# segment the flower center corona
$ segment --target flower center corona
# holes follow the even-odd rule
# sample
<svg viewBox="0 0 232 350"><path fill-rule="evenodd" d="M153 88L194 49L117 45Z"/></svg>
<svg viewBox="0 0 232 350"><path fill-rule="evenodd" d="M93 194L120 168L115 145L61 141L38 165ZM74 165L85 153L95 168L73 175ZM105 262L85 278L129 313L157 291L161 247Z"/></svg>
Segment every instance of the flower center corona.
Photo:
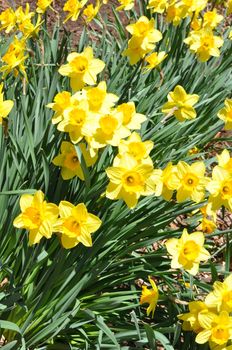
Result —
<svg viewBox="0 0 232 350"><path fill-rule="evenodd" d="M199 246L193 241L189 241L184 244L182 252L185 258L190 261L194 261L198 255L199 251Z"/></svg>
<svg viewBox="0 0 232 350"><path fill-rule="evenodd" d="M138 172L127 172L123 177L123 179L122 179L125 186L125 187L130 188L127 190L135 192L142 189L144 185L144 181L140 174L136 173Z"/></svg>
<svg viewBox="0 0 232 350"><path fill-rule="evenodd" d="M100 126L104 134L109 135L113 134L116 129L118 125L118 123L117 119L110 115L104 115L100 120Z"/></svg>
<svg viewBox="0 0 232 350"><path fill-rule="evenodd" d="M63 223L64 227L68 232L78 236L80 233L80 223L74 218L76 217L70 217Z"/></svg>
<svg viewBox="0 0 232 350"><path fill-rule="evenodd" d="M185 186L189 188L191 188L195 187L198 183L199 180L198 179L194 174L186 174L186 175L183 180Z"/></svg>
<svg viewBox="0 0 232 350"><path fill-rule="evenodd" d="M73 156L72 159L73 162L76 163L79 161L77 156Z"/></svg>
<svg viewBox="0 0 232 350"><path fill-rule="evenodd" d="M223 344L228 341L229 337L229 333L227 329L225 328L215 327L213 330L212 334L212 338L218 341L220 341L220 343L216 342L219 344Z"/></svg>
<svg viewBox="0 0 232 350"><path fill-rule="evenodd" d="M40 212L37 208L31 207L30 207L25 210L25 215L27 215L30 219L32 223L38 226L40 226L41 221Z"/></svg>
<svg viewBox="0 0 232 350"><path fill-rule="evenodd" d="M74 72L80 74L84 74L88 67L88 62L87 58L79 56L80 57L76 57L70 64L72 67Z"/></svg>

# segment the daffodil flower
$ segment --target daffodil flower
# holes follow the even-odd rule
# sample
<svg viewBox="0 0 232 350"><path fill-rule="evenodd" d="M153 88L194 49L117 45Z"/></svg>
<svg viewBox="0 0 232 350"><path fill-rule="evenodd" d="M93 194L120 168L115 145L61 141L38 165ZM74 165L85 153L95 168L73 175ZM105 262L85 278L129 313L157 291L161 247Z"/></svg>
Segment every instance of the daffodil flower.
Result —
<svg viewBox="0 0 232 350"><path fill-rule="evenodd" d="M209 252L203 247L205 239L203 232L194 232L189 235L185 228L180 239L176 238L172 238L167 240L165 244L168 252L172 257L171 266L173 269L182 268L188 272L193 275L197 274L199 269L199 265L201 261L207 261L210 257Z"/></svg>

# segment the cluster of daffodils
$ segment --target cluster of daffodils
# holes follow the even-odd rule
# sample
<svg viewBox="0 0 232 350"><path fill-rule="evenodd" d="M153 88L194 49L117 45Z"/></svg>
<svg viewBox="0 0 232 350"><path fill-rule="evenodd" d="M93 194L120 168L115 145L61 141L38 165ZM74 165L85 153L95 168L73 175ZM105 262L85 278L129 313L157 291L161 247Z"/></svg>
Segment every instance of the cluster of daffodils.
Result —
<svg viewBox="0 0 232 350"><path fill-rule="evenodd" d="M40 25L42 24L41 17L45 12L49 9L56 12L53 8L53 0L37 0L35 12L30 12L30 6L27 2L25 10L20 5L15 12L12 8L8 8L0 14L0 30L5 30L6 33L20 31L26 38L37 35L40 29ZM81 14L87 23L91 21L95 17L96 17L102 5L107 3L107 0L96 0L95 4L87 0L68 0L64 3L63 10L66 15L64 23L69 20L76 21ZM38 14L37 18L35 17L36 13Z"/></svg>
<svg viewBox="0 0 232 350"><path fill-rule="evenodd" d="M36 13L30 11L30 6L27 2L25 9L22 8L22 6L18 7L15 11L11 8L7 9L0 14L0 31L3 30L7 33L14 34L14 37L5 54L1 57L2 65L0 70L3 74L3 79L9 74L13 73L16 77L19 73L26 78L25 62L28 57L27 52L27 40L35 37L38 35L42 22L40 15L41 11L37 14L37 18L35 18ZM41 3L41 0L38 2Z"/></svg>
<svg viewBox="0 0 232 350"><path fill-rule="evenodd" d="M155 169L154 176L156 183L156 195L162 195L165 200L170 200L173 196L174 190L175 192L177 202L182 202L189 199L196 203L202 202L206 196L206 190L209 195L207 210L208 215L212 215L212 210L214 212L223 206L230 211L232 211L232 171L231 162L232 162L229 151L225 149L218 157L218 164L213 168L211 177L205 176L206 169L203 161L194 162L190 165L183 161L179 161L177 165L169 163L164 170L159 169Z"/></svg>
<svg viewBox="0 0 232 350"><path fill-rule="evenodd" d="M137 204L140 196L146 196L154 194L156 189L156 183L154 175L153 177L154 170L152 161L149 155L150 152L153 147L153 142L149 140L143 142L138 134L134 131L127 140L121 140L118 147L119 154L114 158L113 165L105 170L110 181L106 189L106 197L113 200L118 199L123 199L129 208L134 208Z"/></svg>
<svg viewBox="0 0 232 350"><path fill-rule="evenodd" d="M197 274L199 270L199 264L208 260L210 256L209 252L204 247L205 238L203 233L208 234L212 232L216 229L217 212L222 206L231 212L232 210L232 159L228 150L224 149L222 153L217 156L218 164L213 168L211 177L205 176L205 166L203 162L199 161L195 162L190 165L182 161L175 165L169 163L164 170L155 169L153 177L156 183L156 195L162 195L164 199L169 200L173 197L174 193L177 202L182 202L189 198L196 203L201 202L208 197L206 204L200 210L203 216L200 224L198 228L200 231L194 232L190 234L185 230L180 238L171 238L165 244L168 252L172 258L171 267L174 269L182 269L193 275Z"/></svg>
<svg viewBox="0 0 232 350"><path fill-rule="evenodd" d="M63 141L60 154L53 160L54 164L61 167L61 175L65 180L77 176L84 180L77 149L81 152L87 166L93 165L97 159L97 155L100 150L108 145L118 147L118 153L113 162L113 166L105 169L110 182L106 190L106 197L112 199L123 199L130 208L135 207L141 195L145 196L153 194L156 186L153 176L153 164L149 154L153 147L153 141L142 141L140 135L132 130L139 130L146 118L143 114L137 113L133 101L116 105L118 97L112 93L108 93L106 83L103 81L96 85L97 76L104 68L105 64L101 60L94 58L92 48L88 47L81 53L72 53L67 57L68 63L60 67L59 73L70 78L70 84L74 94L67 91L60 92L54 97L54 102L47 106L55 111L52 121L57 127L59 131L68 133L71 141Z"/></svg>
<svg viewBox="0 0 232 350"><path fill-rule="evenodd" d="M99 11L103 4L107 4L108 0L97 0L93 3L88 0L68 0L64 3L63 10L67 14L65 18L64 23L68 21L68 20L75 21L79 18L80 14L82 16L87 23L91 21L96 17L99 12Z"/></svg>
<svg viewBox="0 0 232 350"><path fill-rule="evenodd" d="M0 72L4 74L2 76L4 80L8 74L12 74L12 72L15 77L17 77L19 73L25 78L27 78L25 63L26 59L28 58L26 45L26 41L23 39L19 39L15 37L9 46L6 53L2 56L1 60L3 64L0 68Z"/></svg>
<svg viewBox="0 0 232 350"><path fill-rule="evenodd" d="M218 14L217 13L216 9L204 13L203 18L199 17L194 19L195 23L193 25L196 29L192 30L189 35L184 41L188 46L191 52L195 53L198 58L202 63L208 61L211 56L215 57L219 57L220 53L219 49L223 44L223 39L219 36L214 34L214 30L217 25L223 20L223 16Z"/></svg>
<svg viewBox="0 0 232 350"><path fill-rule="evenodd" d="M3 31L7 34L13 34L14 36L12 41L4 55L1 58L2 65L0 70L3 74L3 79L9 74L13 73L15 77L20 73L25 78L27 78L25 63L28 57L27 41L31 38L36 38L38 35L43 21L41 17L45 12L45 11L49 9L53 10L52 6L53 0L38 0L37 3L36 11L30 11L30 6L27 2L25 8L21 6L14 11L13 8L8 8L0 13L0 31ZM79 0L68 0L64 5L63 10L69 13L65 19L65 22L70 19L74 21L77 19L82 9L83 9L82 13L86 22L90 22L97 14L102 4L107 2L105 0L101 2L97 0L96 5L91 4L87 4L88 0L77 1Z"/></svg>
<svg viewBox="0 0 232 350"><path fill-rule="evenodd" d="M175 26L179 25L181 21L187 17L190 22L191 30L188 36L183 42L188 45L191 52L196 54L197 58L201 61L204 62L208 61L211 56L216 57L220 56L220 48L223 44L223 40L221 36L215 35L215 29L223 20L223 16L217 13L216 9L209 11L206 10L208 2L207 0L182 0L178 1L168 0L149 0L147 7L152 13L165 14L166 21L171 23ZM159 42L162 38L162 34L155 28L155 22L153 18L150 20L146 17L142 15L136 23L128 25L126 28L128 32L132 35L128 43L128 47L123 53L124 56L128 56L131 65L135 64L142 59L147 63L146 71L152 69L158 66L167 56L164 51L159 52L154 52L148 56L145 56L155 48L155 43ZM124 1L124 9L130 9L134 5L133 1ZM230 0L227 5L228 7L229 14L231 10Z"/></svg>
<svg viewBox="0 0 232 350"><path fill-rule="evenodd" d="M87 23L91 21L96 17L100 10L102 6L108 3L108 0L95 0L94 3L93 3L88 0L67 0L64 5L63 8L63 12L68 13L65 18L64 22L69 21L67 20L75 21L80 17L78 16L82 16ZM135 4L135 0L118 0L118 5L116 8L117 11L127 10L131 10L134 6Z"/></svg>
<svg viewBox="0 0 232 350"><path fill-rule="evenodd" d="M1 22L0 30L5 30L6 34L7 33L18 30L22 32L26 37L37 35L41 24L41 16L49 9L56 12L53 6L54 0L37 0L36 7L36 12L38 15L34 24L32 20L35 16L35 12L30 12L29 3L26 4L26 8L25 13L21 5L15 12L11 7L7 9L0 14L0 24ZM84 19L86 23L91 22L98 14L102 6L108 3L108 0L96 0L93 2L89 0L68 0L63 3L64 19L64 23L70 20L73 21L77 21L80 16ZM134 6L134 0L119 0L116 9L117 11L126 10L131 10Z"/></svg>
<svg viewBox="0 0 232 350"><path fill-rule="evenodd" d="M142 196L154 195L161 196L166 200L173 198L174 192L177 202L188 200L198 203L202 202L209 193L208 204L208 216L211 210L215 212L222 206L232 211L231 172L224 158L231 160L227 150L219 158L219 165L214 167L211 178L206 175L206 168L203 161L199 161L189 164L180 160L176 166L169 162L165 169L154 169L152 161L149 154L153 147L152 141L142 141L140 135L132 130L139 130L146 119L144 115L137 113L133 101L117 105L118 96L107 92L106 82L102 81L97 85L97 74L103 71L105 65L103 61L94 58L92 48L88 47L81 53L72 53L67 57L68 63L60 67L59 73L70 78L70 84L74 94L67 91L60 92L54 97L54 102L47 106L55 111L52 121L57 127L59 131L68 133L72 143L66 141L62 143L61 152L52 162L62 168L61 176L65 179L69 179L75 176L84 179L80 164L78 153L81 152L87 166L95 164L99 150L109 145L119 149L111 167L107 168L106 172L110 182L106 189L106 197L114 200L122 198L131 209L137 205L138 199ZM180 121L193 119L197 116L194 106L199 100L199 96L195 94L187 94L183 87L177 85L174 90L168 94L168 102L162 107L162 112L166 114L166 118L173 115ZM208 223L206 216L203 225ZM222 110L219 114L228 113Z"/></svg>
<svg viewBox="0 0 232 350"><path fill-rule="evenodd" d="M145 57L145 61L148 63L145 69L148 70L152 69L158 66L167 56L165 52L155 52L151 53L155 48L155 44L162 39L162 34L159 30L155 29L155 22L153 18L150 20L145 16L141 16L136 23L128 25L126 28L128 32L132 35L128 43L128 49L124 50L122 54L128 57L131 65L135 64ZM151 55L146 56L149 52Z"/></svg>
<svg viewBox="0 0 232 350"><path fill-rule="evenodd" d="M151 156L154 145L152 140L143 140L139 133L143 123L147 120L146 116L136 111L135 103L131 101L119 104L119 96L107 91L107 83L103 80L98 82L98 74L104 75L105 63L99 59L95 58L91 47L86 47L82 53L73 52L68 55L67 62L59 68L59 74L69 79L70 91L60 91L47 106L53 111L52 122L63 135L59 153L53 158L52 163L59 168L62 179L66 181L76 177L85 182L85 167L93 167L105 147L113 147L114 157L110 166L103 170L108 182L102 195L111 200L123 200L129 209L134 209L142 197L152 196L161 197L165 200L180 203L188 200L203 206L199 210L202 216L197 231L190 233L185 228L180 236L165 240L165 253L171 260L171 274L176 274L176 270L196 276L202 263L206 263L210 258L210 252L204 248L205 235L213 232L217 226L217 211L222 208L232 212L232 160L228 149L217 155L217 164L209 170L201 159L190 164L181 160L176 164L168 163L163 169L155 168ZM146 5L151 17L141 16L135 23L127 25L126 29L130 35L127 48L121 53L128 58L131 66L140 62L144 73L156 68L166 59L169 48L169 41L165 39L165 51L158 51L163 35L156 27L156 22L152 17L154 13L165 14L166 21L177 27L185 18L191 27L188 36L184 41L201 62L207 62L211 56L219 57L223 41L217 33L217 28L224 18L214 9L207 11L208 0L147 0ZM84 203L74 204L63 200L58 204L48 202L43 192L39 190L32 194L23 194L20 199L20 213L14 220L13 224L15 228L29 231L29 245L37 244L44 238L49 239L55 235L65 249L71 249L80 243L87 247L92 247L92 236L102 225L100 218L88 212ZM183 330L196 332L196 344L208 343L211 350L232 350L232 274L222 282L215 282L212 291L203 300L189 302L189 312L178 316L183 322ZM1 60L0 71L4 80L11 73L16 77L20 74L27 80L25 64L28 57L27 40L37 37L43 23L42 16L48 9L56 12L53 8L53 0L38 0L35 12L31 12L29 3L25 8L21 6L14 10L10 8L0 13L0 31L12 35L13 39ZM166 102L161 108L165 120L174 116L178 122L195 119L197 115L196 110L200 95L187 93L182 86L178 85L168 93ZM66 16L64 22L77 20L81 16L87 24L97 16L101 8L109 0L66 0L62 6ZM153 317L159 298L159 290L153 278L149 276L150 289L146 283L142 287L140 305L149 304L145 312ZM232 99L226 99L224 107L218 111L218 116L225 124L225 130L232 130ZM13 109L14 101L4 99L3 84L0 84L0 125ZM136 0L118 0L117 11L133 9ZM232 0L227 0L228 13L232 13ZM192 154L198 153L196 148Z"/></svg>
<svg viewBox="0 0 232 350"><path fill-rule="evenodd" d="M174 190L175 192L176 199L179 203L189 199L197 203L201 202L205 197L205 192L206 186L209 180L205 176L205 166L203 161L199 161L195 162L190 165L183 161L179 161L177 165L172 165L170 162L164 170L157 169L155 176L156 176L157 188L156 195L162 195L164 199L169 200L172 198Z"/></svg>
<svg viewBox="0 0 232 350"><path fill-rule="evenodd" d="M231 350L232 346L230 341L232 340L232 317L230 316L232 312L232 273L223 281L225 282L216 281L213 286L213 291L206 296L204 301L195 301L189 302L189 312L179 315L178 318L183 321L183 330L188 331L192 331L197 334L195 340L197 344L204 344L208 342L210 349L219 350Z"/></svg>
<svg viewBox="0 0 232 350"><path fill-rule="evenodd" d="M14 11L12 8L8 8L0 14L0 30L4 30L7 34L10 33L15 33L20 32L24 38L28 38L37 35L41 24L41 18L39 14L35 20L36 23L33 23L33 19L35 18L36 12L30 12L30 6L27 2L25 9L21 6ZM36 11L40 13L42 11ZM38 7L37 9L42 9ZM41 3L41 0L38 2Z"/></svg>
<svg viewBox="0 0 232 350"><path fill-rule="evenodd" d="M83 202L75 206L67 201L61 201L58 206L52 203L48 203L44 198L43 192L39 190L33 195L25 194L21 196L20 201L21 214L15 218L13 224L16 228L29 230L29 244L32 245L40 242L41 238L44 237L50 239L53 233L57 233L60 238L62 246L67 249L75 247L79 242L88 247L92 246L92 241L91 234L98 230L101 225L101 220L96 216L88 212L86 207Z"/></svg>

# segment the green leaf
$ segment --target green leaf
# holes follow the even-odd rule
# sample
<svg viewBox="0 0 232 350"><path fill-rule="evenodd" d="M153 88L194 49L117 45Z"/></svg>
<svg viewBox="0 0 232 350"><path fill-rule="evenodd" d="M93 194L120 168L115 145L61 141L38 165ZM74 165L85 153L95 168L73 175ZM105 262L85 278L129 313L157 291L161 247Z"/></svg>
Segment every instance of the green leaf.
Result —
<svg viewBox="0 0 232 350"><path fill-rule="evenodd" d="M18 326L18 325L12 322L3 320L0 320L0 329L6 329L11 330L18 333L22 335L22 331L21 330Z"/></svg>

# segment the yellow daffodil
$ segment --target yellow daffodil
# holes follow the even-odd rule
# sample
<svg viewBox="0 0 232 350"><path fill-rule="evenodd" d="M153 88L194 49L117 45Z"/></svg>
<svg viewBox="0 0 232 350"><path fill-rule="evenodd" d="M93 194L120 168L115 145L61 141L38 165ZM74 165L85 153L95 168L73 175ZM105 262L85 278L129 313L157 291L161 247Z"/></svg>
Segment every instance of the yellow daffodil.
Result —
<svg viewBox="0 0 232 350"><path fill-rule="evenodd" d="M204 176L205 171L205 167L204 162L199 161L194 163L190 165L180 160L176 167L176 172L173 176L171 182L171 186L177 190L177 201L180 202L184 201L187 199L191 199L196 203L200 202L204 199L205 189L208 180Z"/></svg>
<svg viewBox="0 0 232 350"><path fill-rule="evenodd" d="M186 17L186 10L182 2L177 2L174 0L172 1L171 1L167 8L166 21L168 22L172 22L174 26L175 26L179 25L182 19Z"/></svg>
<svg viewBox="0 0 232 350"><path fill-rule="evenodd" d="M141 16L136 23L128 25L126 28L129 33L134 37L139 39L140 37L142 40L141 47L144 51L145 50L149 47L150 49L150 44L153 44L159 42L162 38L162 33L159 31L155 29L155 22L153 18L150 20L145 16Z"/></svg>
<svg viewBox="0 0 232 350"><path fill-rule="evenodd" d="M217 115L225 124L225 130L232 130L232 99L226 99L224 103L225 105L225 107L220 110L219 111Z"/></svg>
<svg viewBox="0 0 232 350"><path fill-rule="evenodd" d="M216 9L214 9L211 11L205 12L203 17L203 21L204 27L209 27L213 29L218 26L219 23L223 20L223 16L218 14Z"/></svg>
<svg viewBox="0 0 232 350"><path fill-rule="evenodd" d="M87 87L82 90L82 95L85 91L88 102L89 104L89 110L96 113L107 113L114 105L118 100L118 96L114 95L116 94L108 93L107 90L106 82L102 81L95 87Z"/></svg>
<svg viewBox="0 0 232 350"><path fill-rule="evenodd" d="M163 13L165 10L167 6L168 2L168 0L149 0L148 3L147 9L149 9L153 12L151 13Z"/></svg>
<svg viewBox="0 0 232 350"><path fill-rule="evenodd" d="M131 10L134 6L134 0L118 0L118 1L120 4L121 5L116 8L117 11L126 10Z"/></svg>
<svg viewBox="0 0 232 350"><path fill-rule="evenodd" d="M214 221L210 220L205 217L200 220L201 222L201 223L198 227L199 230L204 232L205 234L209 234L213 232L214 232L217 227L217 226Z"/></svg>
<svg viewBox="0 0 232 350"><path fill-rule="evenodd" d="M161 177L161 181L162 185L160 194L156 194L158 195L162 195L163 198L168 201L170 200L173 194L174 189L172 186L172 180L174 175L175 177L176 170L177 172L176 166L174 166L170 161L164 169L163 169Z"/></svg>
<svg viewBox="0 0 232 350"><path fill-rule="evenodd" d="M145 57L146 54L153 50L154 46L153 44L149 44L146 48L147 49L143 49L143 38L141 38L133 36L132 37L128 42L128 48L126 49L122 52L122 56L124 56L128 57L129 61L130 64L133 65L135 64Z"/></svg>
<svg viewBox="0 0 232 350"><path fill-rule="evenodd" d="M139 162L143 160L148 158L151 151L153 147L153 142L149 140L143 142L139 134L135 132L133 132L129 137L127 140L121 140L119 144L118 149L119 154L118 157L119 159L125 155L126 154L128 154ZM114 165L116 165L115 158L114 161Z"/></svg>
<svg viewBox="0 0 232 350"><path fill-rule="evenodd" d="M85 100L81 100L78 105L72 106L69 108L64 110L64 114L63 115L64 117L60 122L57 127L58 130L64 132L68 132L72 142L77 143L82 140L83 137L88 135L83 131L85 130L90 132L91 125L88 123L89 113L88 108L88 104ZM88 129L89 126L89 131Z"/></svg>
<svg viewBox="0 0 232 350"><path fill-rule="evenodd" d="M27 39L30 37L34 37L38 35L40 28L43 22L42 23L40 15L38 15L37 20L35 25L32 23L30 19L28 19L19 24L19 29L23 34L25 39Z"/></svg>
<svg viewBox="0 0 232 350"><path fill-rule="evenodd" d="M229 340L232 339L232 317L229 316L228 312L224 311L220 311L222 312L218 315L210 312L207 314L205 314L203 319L199 322L203 329L202 331L198 333L195 340L197 344L204 344L209 341L218 345L226 345Z"/></svg>
<svg viewBox="0 0 232 350"><path fill-rule="evenodd" d="M93 55L93 51L91 47L86 47L82 53L76 53L74 52L69 54L67 58L68 64L62 65L59 70L59 72L61 75L70 77L71 81L71 85L72 89L76 91L79 90L85 86L85 84L92 85L96 84L97 76L105 67L105 63L99 59L95 59Z"/></svg>
<svg viewBox="0 0 232 350"><path fill-rule="evenodd" d="M205 302L209 309L210 308L215 308L218 312L223 311L223 310L228 312L228 313L232 312L232 274L231 274L226 278L225 278L224 282L216 281L213 285L213 291L209 293L206 297Z"/></svg>
<svg viewBox="0 0 232 350"><path fill-rule="evenodd" d="M197 333L202 330L202 326L200 324L199 320L204 317L205 314L208 313L208 309L205 303L201 301L191 301L193 302L189 302L188 306L189 308L189 312L187 313L182 314L178 315L178 319L184 321L182 326L183 330L188 331L193 331Z"/></svg>
<svg viewBox="0 0 232 350"><path fill-rule="evenodd" d="M137 130L141 129L141 124L147 119L145 115L141 114L136 112L136 110L134 102L129 102L121 104L117 107L117 111L123 114L123 125L127 128L131 130Z"/></svg>
<svg viewBox="0 0 232 350"><path fill-rule="evenodd" d="M3 87L3 83L1 83L0 86L0 124L2 124L3 118L6 118L12 109L14 104L15 103L11 100L4 100Z"/></svg>
<svg viewBox="0 0 232 350"><path fill-rule="evenodd" d="M67 0L64 5L63 10L64 12L68 12L69 13L66 17L64 21L64 23L68 21L70 19L71 21L75 21L77 20L79 16L81 11L87 2L89 0Z"/></svg>
<svg viewBox="0 0 232 350"><path fill-rule="evenodd" d="M218 164L221 167L225 169L231 173L232 173L232 157L230 157L230 154L228 150L226 149L225 148L219 156L219 154L215 155L217 156Z"/></svg>
<svg viewBox="0 0 232 350"><path fill-rule="evenodd" d="M90 4L84 9L83 14L84 18L87 23L91 22L97 15L100 9L101 4L99 0L97 0L95 6L92 5L94 4Z"/></svg>
<svg viewBox="0 0 232 350"><path fill-rule="evenodd" d="M214 36L214 34L211 29L208 26L207 28L203 28L199 30L190 32L190 34L184 41L188 46L189 44L190 51L196 54L200 61L204 62L208 61L211 56L218 57L220 56L220 52L219 49L223 44L223 40L222 38L218 36Z"/></svg>
<svg viewBox="0 0 232 350"><path fill-rule="evenodd" d="M232 211L232 173L227 170L218 166L215 166L212 172L212 178L206 187L210 194L209 198L209 202L212 206L212 211L219 209L223 204L228 210Z"/></svg>
<svg viewBox="0 0 232 350"><path fill-rule="evenodd" d="M26 3L26 6L24 10L22 6L21 6L16 9L15 13L17 20L17 24L20 24L24 22L25 21L31 20L34 16L35 14L34 12L30 12L30 4L28 3Z"/></svg>
<svg viewBox="0 0 232 350"><path fill-rule="evenodd" d="M64 111L73 105L73 102L71 97L71 93L66 91L64 91L57 94L54 99L54 102L47 105L47 107L53 109L55 113L52 119L52 123L55 124L56 124L63 120L63 117Z"/></svg>
<svg viewBox="0 0 232 350"><path fill-rule="evenodd" d="M108 112L110 113L100 115L99 119L96 119L96 116L93 116L92 121L90 120L89 124L84 128L90 130L91 128L94 129L94 123L95 125L95 130L92 135L88 135L86 130L86 136L91 136L93 137L89 140L89 144L91 148L96 149L102 148L109 144L113 146L118 146L121 139L128 137L130 135L130 131L123 124L123 115L115 109Z"/></svg>
<svg viewBox="0 0 232 350"><path fill-rule="evenodd" d="M160 53L155 52L145 58L145 62L149 63L145 66L144 70L147 71L156 68L167 56L167 55L163 50L162 52L158 52Z"/></svg>
<svg viewBox="0 0 232 350"><path fill-rule="evenodd" d="M193 148L188 151L188 155L191 155L189 156L193 155L198 154L200 151L198 147L194 146Z"/></svg>
<svg viewBox="0 0 232 350"><path fill-rule="evenodd" d="M76 176L80 178L82 180L84 180L84 176L79 159L78 158L74 145L72 143L65 141L63 141L61 145L61 154L55 157L52 161L54 165L62 167L61 168L61 175L64 180L68 180ZM97 158L97 153L93 158L89 153L85 145L86 144L80 143L78 146L80 149L84 158L87 167L91 166L96 162Z"/></svg>
<svg viewBox="0 0 232 350"><path fill-rule="evenodd" d="M44 195L42 191L38 191L33 195L25 194L21 196L20 201L21 214L14 220L13 224L16 228L25 229L29 231L29 244L32 245L38 243L42 237L51 238L52 234L54 230L54 225L58 217L58 208L55 204L47 203L44 199Z"/></svg>
<svg viewBox="0 0 232 350"><path fill-rule="evenodd" d="M169 162L166 167L162 170L163 169L154 169L151 179L153 180L156 185L155 194L157 196L162 196L165 200L169 201L172 197L174 190L173 186L172 185L172 181L173 177L176 172L176 166L173 166L171 162Z"/></svg>
<svg viewBox="0 0 232 350"><path fill-rule="evenodd" d="M184 8L184 12L185 10L189 16L192 16L193 13L197 13L197 14L205 8L207 4L207 0L182 0L183 6Z"/></svg>
<svg viewBox="0 0 232 350"><path fill-rule="evenodd" d="M0 17L0 24L1 22L0 30L5 30L6 33L10 33L14 28L15 31L16 27L15 29L17 18L15 14L15 13L12 8L7 8L5 11L1 12Z"/></svg>
<svg viewBox="0 0 232 350"><path fill-rule="evenodd" d="M140 299L140 304L149 304L149 306L147 308L147 316L149 316L151 312L152 313L152 317L154 317L154 314L159 296L159 292L155 282L150 276L148 278L151 285L152 289L148 289L148 287L146 286L142 286L142 293Z"/></svg>
<svg viewBox="0 0 232 350"><path fill-rule="evenodd" d="M201 261L207 261L210 257L209 252L203 247L205 238L203 232L194 232L189 235L185 228L180 239L174 238L169 239L165 244L167 248L168 253L170 254L172 258L171 267L174 269L182 268L188 272L193 275L197 274L199 270L199 265Z"/></svg>
<svg viewBox="0 0 232 350"><path fill-rule="evenodd" d="M13 73L16 77L20 71L25 78L27 77L25 69L24 63L28 56L25 55L26 45L26 44L25 40L20 40L15 37L13 41L10 45L7 51L3 57L2 58L3 65L0 69L0 70L3 74L3 78L5 78L8 74Z"/></svg>
<svg viewBox="0 0 232 350"><path fill-rule="evenodd" d="M122 55L129 57L130 64L135 64L146 55L146 54L154 49L156 43L162 39L162 33L154 28L155 24L154 19L149 20L146 16L141 16L136 23L128 25L126 28L127 30L132 36L128 43L128 48L123 51Z"/></svg>
<svg viewBox="0 0 232 350"><path fill-rule="evenodd" d="M30 12L30 7L29 3L26 3L26 6L24 10L22 6L16 9L15 14L16 18L16 22L19 30L23 33L24 39L37 35L41 24L40 16L37 17L37 20L35 26L32 22L32 18L35 16L35 12Z"/></svg>
<svg viewBox="0 0 232 350"><path fill-rule="evenodd" d="M82 243L84 245L88 247L92 247L92 241L91 234L98 230L102 223L100 219L96 216L88 212L86 207L83 202L76 206L66 201L61 201L59 205L59 211L60 217L57 221L55 226L55 230L61 234L61 242L64 248L69 249L75 247L78 243Z"/></svg>
<svg viewBox="0 0 232 350"><path fill-rule="evenodd" d="M122 199L124 200L129 208L134 208L137 204L138 200L141 195L146 196L154 193L156 185L150 178L153 171L153 166L145 164L140 164L132 157L128 155L124 155L117 166L113 166L106 169L106 173L110 180L110 182L106 190L106 197L113 200Z"/></svg>
<svg viewBox="0 0 232 350"><path fill-rule="evenodd" d="M210 220L214 221L216 224L217 219L217 215L215 210L212 210L212 204L208 203L207 204L203 206L200 208L199 209L203 216L204 217L210 217Z"/></svg>
<svg viewBox="0 0 232 350"><path fill-rule="evenodd" d="M37 5L36 12L42 14L50 7L53 1L54 0L38 0L37 3Z"/></svg>
<svg viewBox="0 0 232 350"><path fill-rule="evenodd" d="M202 27L202 18L200 17L198 17L198 13L195 13L195 15L193 15L193 17L191 21L191 25L190 23L191 28L193 31L197 31L201 29Z"/></svg>
<svg viewBox="0 0 232 350"><path fill-rule="evenodd" d="M174 90L168 94L168 102L165 103L162 109L162 112L170 116L173 115L179 120L177 121L183 122L184 120L188 120L196 118L196 112L194 108L193 107L198 101L199 100L199 96L195 94L187 94L183 87L179 85L177 85Z"/></svg>

